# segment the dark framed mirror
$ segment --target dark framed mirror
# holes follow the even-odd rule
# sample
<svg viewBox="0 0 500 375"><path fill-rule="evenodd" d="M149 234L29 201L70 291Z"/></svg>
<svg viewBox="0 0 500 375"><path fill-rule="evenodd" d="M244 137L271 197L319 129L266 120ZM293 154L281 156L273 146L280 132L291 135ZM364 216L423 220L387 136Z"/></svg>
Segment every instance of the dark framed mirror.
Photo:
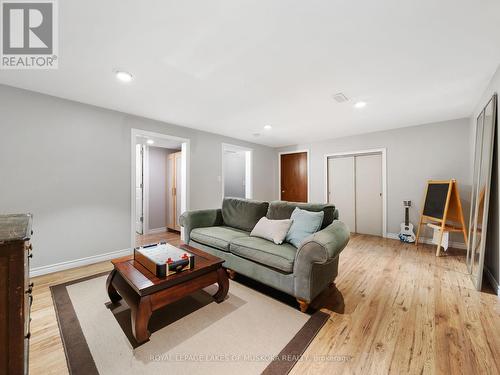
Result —
<svg viewBox="0 0 500 375"><path fill-rule="evenodd" d="M467 267L473 283L477 290L481 290L483 272L484 258L486 243L486 238L489 204L494 144L496 125L497 99L496 93L490 100L479 115L476 122L474 156L472 190L467 255Z"/></svg>

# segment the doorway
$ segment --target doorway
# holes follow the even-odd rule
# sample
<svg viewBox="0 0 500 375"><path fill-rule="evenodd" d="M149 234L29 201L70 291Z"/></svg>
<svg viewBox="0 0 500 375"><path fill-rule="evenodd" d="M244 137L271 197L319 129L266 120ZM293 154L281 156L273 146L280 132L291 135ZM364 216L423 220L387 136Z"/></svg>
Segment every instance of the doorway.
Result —
<svg viewBox="0 0 500 375"><path fill-rule="evenodd" d="M170 230L178 231L180 232L179 218L181 214L181 208L182 192L180 186L181 186L182 172L182 151L178 150L172 150L167 156L166 179L167 184L166 191L166 203L167 208L166 221L166 228Z"/></svg>
<svg viewBox="0 0 500 375"><path fill-rule="evenodd" d="M143 210L144 192L143 188L144 184L144 177L143 173L144 163L144 145L140 144L136 144L136 157L135 180L135 200L136 204L135 209L135 218L136 234L140 235L144 235L144 214Z"/></svg>
<svg viewBox="0 0 500 375"><path fill-rule="evenodd" d="M385 149L363 151L325 155L325 201L334 204L339 211L339 219L346 223L351 232L386 237L387 230L386 225L386 164Z"/></svg>
<svg viewBox="0 0 500 375"><path fill-rule="evenodd" d="M253 153L252 149L228 144L222 144L222 197L230 197L251 199L253 194L252 181L252 161Z"/></svg>
<svg viewBox="0 0 500 375"><path fill-rule="evenodd" d="M295 202L308 202L309 198L309 150L302 150L304 151L283 152L279 154L280 159L279 162L279 196L280 200Z"/></svg>
<svg viewBox="0 0 500 375"><path fill-rule="evenodd" d="M132 248L147 243L152 243L170 239L175 231L177 237L180 230L179 221L179 216L188 209L189 143L187 139L135 129L132 129L131 145L133 150L132 165L132 185L133 183L131 206L133 227L131 240Z"/></svg>

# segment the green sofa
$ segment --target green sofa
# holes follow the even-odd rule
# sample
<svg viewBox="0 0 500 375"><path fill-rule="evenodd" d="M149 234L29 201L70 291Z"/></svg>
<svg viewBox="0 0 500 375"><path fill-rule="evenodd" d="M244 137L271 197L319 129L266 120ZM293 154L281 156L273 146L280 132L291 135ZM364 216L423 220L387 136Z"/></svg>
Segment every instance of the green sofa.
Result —
<svg viewBox="0 0 500 375"><path fill-rule="evenodd" d="M338 212L332 204L313 204L278 201L268 202L225 197L221 209L213 209L185 212L180 219L180 223L183 228L186 243L226 260L224 266L233 277L236 272L296 297L302 311L306 311L311 301L333 282L338 272L339 255L349 241L349 231L346 225L338 220ZM298 249L287 242L279 245L264 239L250 236L250 232L262 216L273 220L290 218L292 211L297 207L311 211L324 211L324 217L321 230L305 239Z"/></svg>

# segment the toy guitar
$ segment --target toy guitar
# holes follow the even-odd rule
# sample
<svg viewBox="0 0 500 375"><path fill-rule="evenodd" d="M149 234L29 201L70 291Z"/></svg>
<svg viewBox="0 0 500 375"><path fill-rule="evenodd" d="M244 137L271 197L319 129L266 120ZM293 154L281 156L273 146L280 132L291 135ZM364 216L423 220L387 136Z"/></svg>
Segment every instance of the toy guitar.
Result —
<svg viewBox="0 0 500 375"><path fill-rule="evenodd" d="M405 222L401 224L401 227L399 235L399 239L403 242L414 243L416 238L413 229L413 224L409 223L409 208L411 205L411 201L403 201L403 204L405 208Z"/></svg>

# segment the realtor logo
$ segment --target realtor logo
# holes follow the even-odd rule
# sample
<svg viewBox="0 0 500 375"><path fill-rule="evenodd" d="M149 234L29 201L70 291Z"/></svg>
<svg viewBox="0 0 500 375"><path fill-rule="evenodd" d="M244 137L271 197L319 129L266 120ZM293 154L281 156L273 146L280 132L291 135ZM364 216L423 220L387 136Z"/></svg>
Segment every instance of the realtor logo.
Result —
<svg viewBox="0 0 500 375"><path fill-rule="evenodd" d="M0 67L4 69L55 69L58 65L58 50L57 7L56 0L32 0L27 2L8 0L0 0L1 18L2 25Z"/></svg>

